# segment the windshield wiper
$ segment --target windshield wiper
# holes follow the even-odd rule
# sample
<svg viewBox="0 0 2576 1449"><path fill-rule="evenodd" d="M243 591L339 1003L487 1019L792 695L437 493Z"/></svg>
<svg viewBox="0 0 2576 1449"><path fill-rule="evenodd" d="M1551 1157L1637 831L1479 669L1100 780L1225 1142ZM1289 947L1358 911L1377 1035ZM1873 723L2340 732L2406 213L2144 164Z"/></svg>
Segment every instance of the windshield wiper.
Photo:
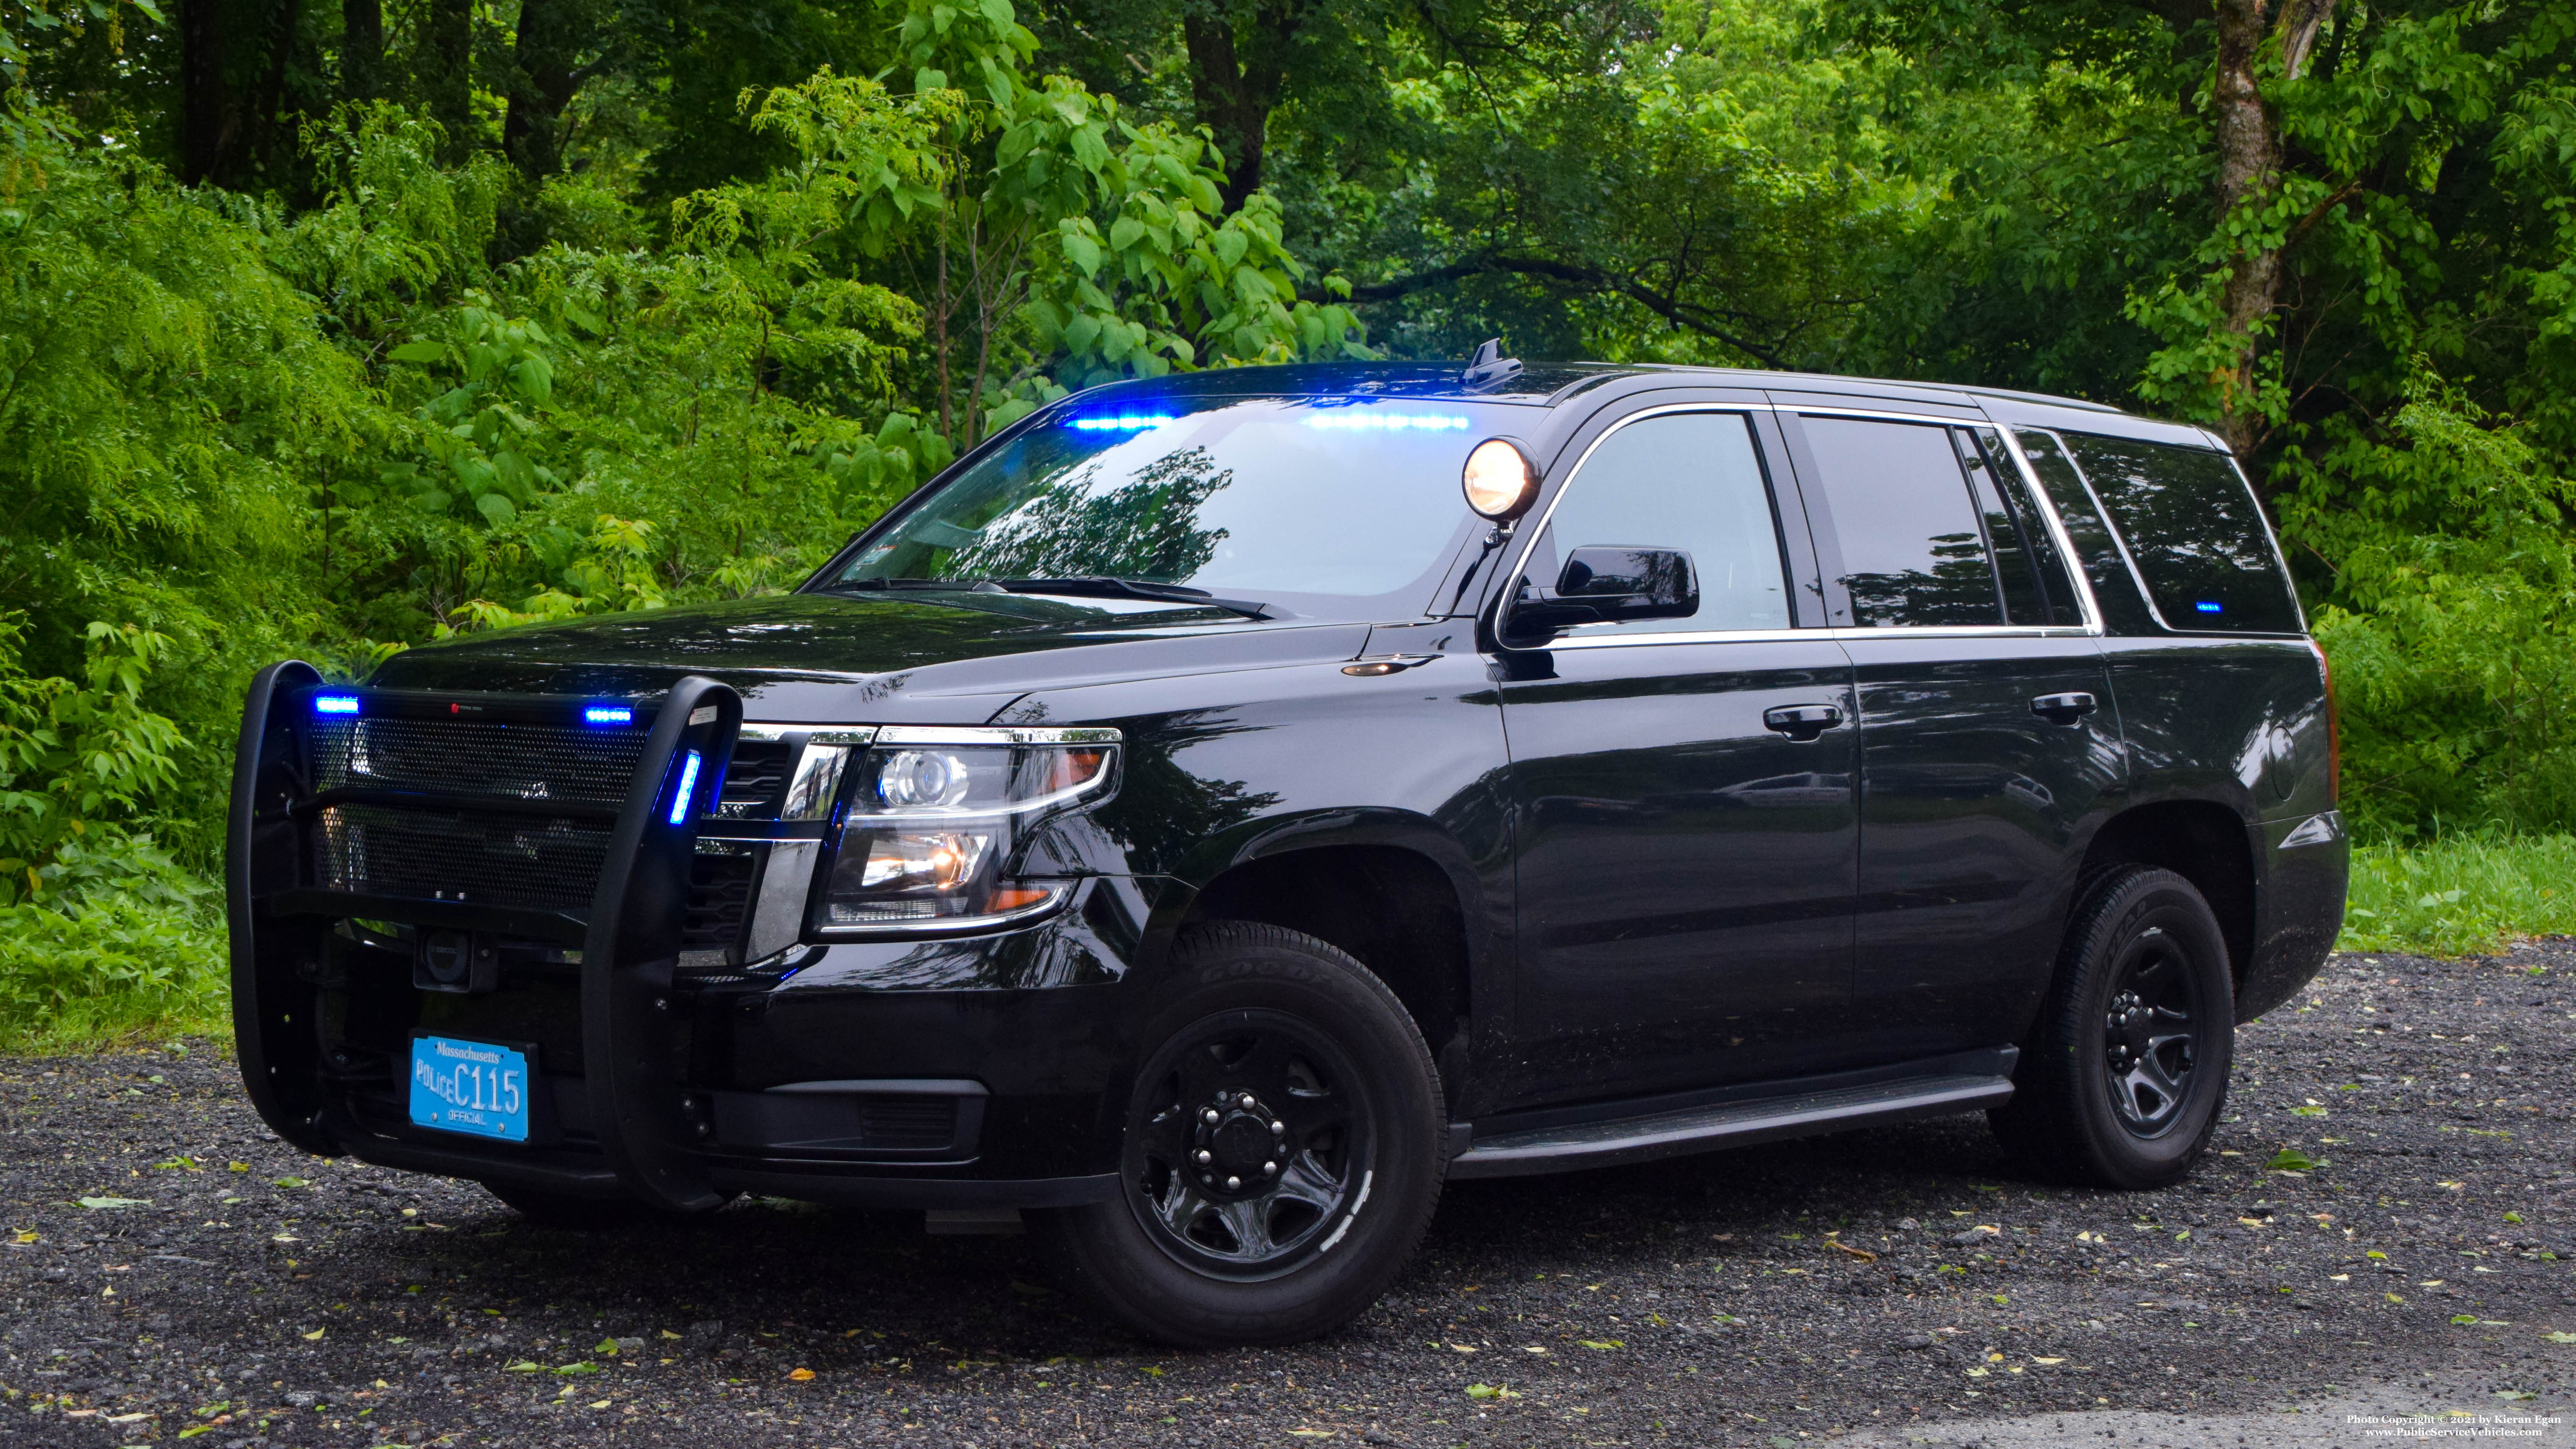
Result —
<svg viewBox="0 0 2576 1449"><path fill-rule="evenodd" d="M1261 621L1278 617L1267 603L1216 597L1206 591L1172 584L1127 579L1106 575L1045 578L1015 578L990 581L1001 589L1016 593L1039 593L1075 596L1148 599L1184 603L1225 610Z"/></svg>
<svg viewBox="0 0 2576 1449"><path fill-rule="evenodd" d="M867 591L917 590L922 591L978 592L992 593L1005 591L990 581L975 579L934 579L911 577L888 578L872 577L840 581L825 587L834 591L860 590Z"/></svg>

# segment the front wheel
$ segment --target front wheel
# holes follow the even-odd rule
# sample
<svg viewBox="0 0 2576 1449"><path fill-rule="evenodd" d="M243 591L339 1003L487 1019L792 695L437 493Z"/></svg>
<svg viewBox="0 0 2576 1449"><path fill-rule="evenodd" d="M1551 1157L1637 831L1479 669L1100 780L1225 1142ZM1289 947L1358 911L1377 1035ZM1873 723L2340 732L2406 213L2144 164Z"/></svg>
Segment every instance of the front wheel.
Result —
<svg viewBox="0 0 2576 1449"><path fill-rule="evenodd" d="M1229 922L1196 929L1176 947L1178 988L1140 1038L1150 1046L1130 1092L1117 1197L1099 1204L1035 1215L1037 1241L1066 1282L1111 1317L1153 1339L1181 1346L1262 1345L1303 1341L1334 1330L1366 1310L1411 1256L1435 1208L1445 1168L1442 1096L1427 1047L1395 995L1361 964L1321 940L1272 926Z"/></svg>
<svg viewBox="0 0 2576 1449"><path fill-rule="evenodd" d="M2214 913L2189 881L2170 871L2130 865L2102 877L2084 894L2071 920L2048 999L2017 1071L2015 1095L1989 1118L2006 1145L2052 1178L2076 1183L2134 1190L2167 1186L2183 1178L2207 1147L2223 1103L2232 1059L2234 998L2225 942Z"/></svg>

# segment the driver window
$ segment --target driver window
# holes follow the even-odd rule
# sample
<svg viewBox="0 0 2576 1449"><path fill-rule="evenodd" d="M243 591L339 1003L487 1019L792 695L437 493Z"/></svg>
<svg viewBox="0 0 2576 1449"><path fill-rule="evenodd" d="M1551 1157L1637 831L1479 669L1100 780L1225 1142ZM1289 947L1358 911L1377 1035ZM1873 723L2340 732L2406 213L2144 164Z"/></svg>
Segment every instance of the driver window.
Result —
<svg viewBox="0 0 2576 1449"><path fill-rule="evenodd" d="M1531 555L1526 575L1529 586L1552 587L1566 554L1576 548L1618 546L1678 549L1689 554L1697 579L1700 605L1693 616L1580 625L1565 632L1570 637L1616 634L1788 629L1790 625L1783 558L1768 490L1747 419L1733 413L1682 413L1643 418L1609 433L1572 478Z"/></svg>

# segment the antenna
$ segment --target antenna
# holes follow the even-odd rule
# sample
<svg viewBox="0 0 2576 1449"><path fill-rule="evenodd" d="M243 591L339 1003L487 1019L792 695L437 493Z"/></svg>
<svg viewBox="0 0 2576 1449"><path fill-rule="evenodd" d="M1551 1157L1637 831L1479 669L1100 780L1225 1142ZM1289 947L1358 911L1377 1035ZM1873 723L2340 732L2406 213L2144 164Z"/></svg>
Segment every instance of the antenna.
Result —
<svg viewBox="0 0 2576 1449"><path fill-rule="evenodd" d="M1523 370L1523 363L1517 358L1506 358L1501 355L1502 343L1500 337L1486 340L1478 347L1460 376L1461 385L1470 392L1483 391L1499 386L1518 376Z"/></svg>

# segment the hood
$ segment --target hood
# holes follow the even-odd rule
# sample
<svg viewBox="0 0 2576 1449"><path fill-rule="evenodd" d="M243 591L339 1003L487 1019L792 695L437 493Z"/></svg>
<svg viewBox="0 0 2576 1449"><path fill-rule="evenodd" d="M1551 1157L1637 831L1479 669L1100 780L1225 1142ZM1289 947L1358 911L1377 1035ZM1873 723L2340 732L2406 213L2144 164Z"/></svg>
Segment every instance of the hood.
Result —
<svg viewBox="0 0 2576 1449"><path fill-rule="evenodd" d="M1349 657L1363 645L1368 625L1248 620L1229 612L1182 605L996 594L948 595L936 603L900 596L796 593L684 608L619 613L476 635L404 651L381 664L368 683L388 688L640 698L658 694L684 674L722 680L744 694L749 717L780 721L978 723L1032 688Z"/></svg>

